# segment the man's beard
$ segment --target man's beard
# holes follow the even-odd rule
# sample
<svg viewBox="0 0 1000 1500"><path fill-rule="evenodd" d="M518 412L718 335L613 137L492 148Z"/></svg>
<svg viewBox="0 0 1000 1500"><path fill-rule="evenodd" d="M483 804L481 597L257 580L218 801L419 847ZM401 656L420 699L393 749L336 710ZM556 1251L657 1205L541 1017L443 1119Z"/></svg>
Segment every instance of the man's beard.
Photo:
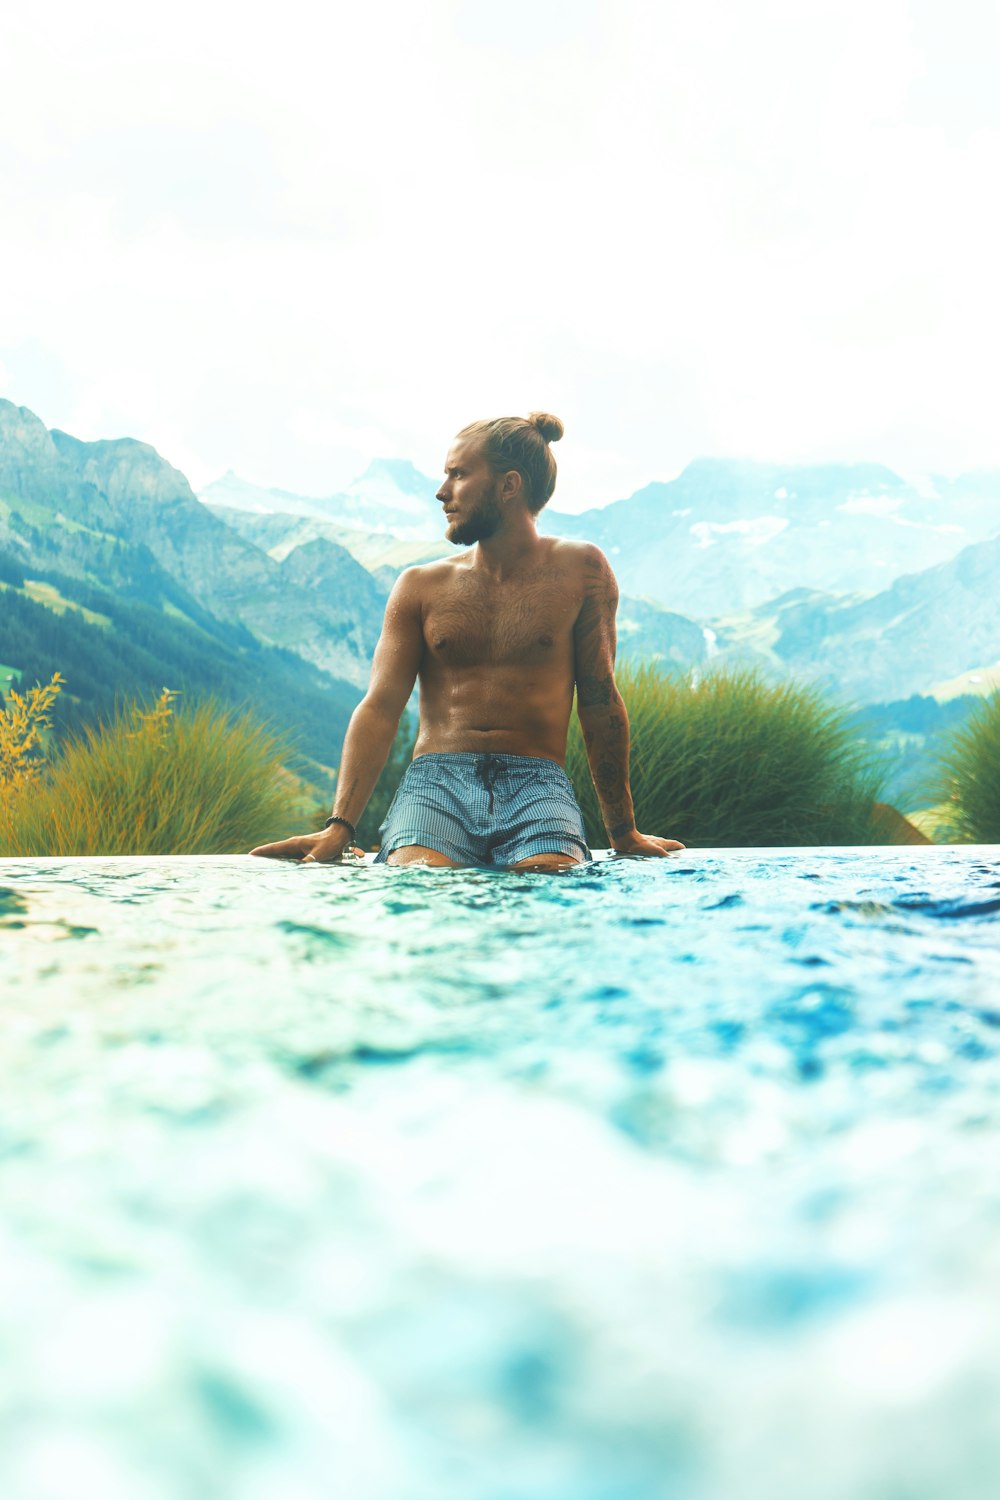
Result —
<svg viewBox="0 0 1000 1500"><path fill-rule="evenodd" d="M453 545L468 546L488 539L493 536L500 527L503 517L503 510L494 490L484 495L471 513L467 515L457 528L451 531L447 538Z"/></svg>

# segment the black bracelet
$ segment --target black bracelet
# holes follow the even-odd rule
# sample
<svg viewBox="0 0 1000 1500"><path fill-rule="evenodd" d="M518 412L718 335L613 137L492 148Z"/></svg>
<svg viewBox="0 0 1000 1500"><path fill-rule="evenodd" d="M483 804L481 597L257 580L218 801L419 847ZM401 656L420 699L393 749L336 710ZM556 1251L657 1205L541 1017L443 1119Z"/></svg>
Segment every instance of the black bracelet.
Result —
<svg viewBox="0 0 1000 1500"><path fill-rule="evenodd" d="M338 824L344 826L349 832L352 838L356 843L357 837L357 832L353 824L345 818L338 815L331 815L323 826L325 832L331 825Z"/></svg>

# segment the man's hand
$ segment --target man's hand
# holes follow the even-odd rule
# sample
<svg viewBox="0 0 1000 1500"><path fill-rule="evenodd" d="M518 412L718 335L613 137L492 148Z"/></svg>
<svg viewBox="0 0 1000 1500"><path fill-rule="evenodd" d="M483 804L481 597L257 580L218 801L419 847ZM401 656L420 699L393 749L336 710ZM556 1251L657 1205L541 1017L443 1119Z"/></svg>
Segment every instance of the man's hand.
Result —
<svg viewBox="0 0 1000 1500"><path fill-rule="evenodd" d="M340 824L333 824L330 828L313 833L294 837L257 847L250 851L251 855L277 859L285 859L303 862L335 862L341 860L345 852L349 852L350 832Z"/></svg>
<svg viewBox="0 0 1000 1500"><path fill-rule="evenodd" d="M687 847L678 841L655 836L648 836L635 830L621 838L612 840L612 846L616 854L661 857L673 852L683 850Z"/></svg>

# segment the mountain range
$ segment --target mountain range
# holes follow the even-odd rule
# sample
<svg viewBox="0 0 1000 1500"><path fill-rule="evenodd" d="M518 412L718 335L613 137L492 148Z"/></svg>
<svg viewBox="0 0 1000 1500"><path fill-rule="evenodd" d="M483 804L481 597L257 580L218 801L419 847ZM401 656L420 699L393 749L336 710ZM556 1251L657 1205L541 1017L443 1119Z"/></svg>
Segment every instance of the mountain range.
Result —
<svg viewBox="0 0 1000 1500"><path fill-rule="evenodd" d="M197 624L206 613L218 622L242 626L252 640L297 653L333 677L363 688L381 620L385 591L345 549L325 540L311 550L305 583L302 563L277 562L216 518L195 496L183 475L146 444L129 438L85 443L57 430L49 432L32 412L0 400L0 544L17 559L130 592L157 590L157 602Z"/></svg>
<svg viewBox="0 0 1000 1500"><path fill-rule="evenodd" d="M877 593L901 575L944 563L966 546L1000 532L1000 471L981 470L952 479L936 475L914 483L877 464L776 465L704 458L688 465L676 480L652 483L627 498L577 515L549 507L539 516L542 531L594 541L609 555L625 595L653 600L672 611L705 621L756 607L799 587L834 594ZM299 537L320 533L348 548L365 567L398 567L450 551L442 539L435 483L403 460L375 462L344 494L319 501L249 486L232 474L199 492L216 516L237 527L239 512L301 517Z"/></svg>
<svg viewBox="0 0 1000 1500"><path fill-rule="evenodd" d="M722 655L770 665L836 689L842 696L872 703L919 692L949 698L949 680L964 676L968 693L976 691L975 677L984 690L1000 683L1000 536L964 548L958 555L934 567L896 579L887 589L868 597L851 596L834 598L799 589L740 617L718 622L717 645Z"/></svg>
<svg viewBox="0 0 1000 1500"><path fill-rule="evenodd" d="M701 460L667 484L651 484L629 498L580 516L544 510L546 530L596 540L612 558L624 592L619 614L620 655L684 669L714 660L747 663L824 684L857 703L879 703L938 692L944 698L1000 679L1000 475L992 471L914 484L876 465L773 466ZM23 596L18 640L28 639L27 605L75 614L80 629L140 631L139 617L121 614L128 602L144 609L142 631L162 634L167 624L233 663L249 663L275 693L284 666L316 674L295 689L339 696L330 717L341 723L365 684L387 592L402 566L453 551L443 540L434 483L404 460L378 460L345 491L320 502L248 485L231 473L196 497L184 476L146 444L130 439L86 443L45 425L28 410L0 400L0 548L23 583L0 585ZM0 661L23 667L6 648L0 633Z"/></svg>
<svg viewBox="0 0 1000 1500"><path fill-rule="evenodd" d="M199 498L209 506L258 514L277 512L329 521L353 529L391 535L396 539L433 541L440 537L439 510L434 498L439 483L420 473L410 461L403 459L376 459L346 490L324 498L311 498L280 489L257 486L241 478L231 470L199 492Z"/></svg>
<svg viewBox="0 0 1000 1500"><path fill-rule="evenodd" d="M552 517L564 534L593 540L607 552L627 592L654 597L680 611L701 618L713 618L761 605L797 587L833 593L877 593L904 573L919 571L947 560L963 547L1000 531L1000 472L986 472L952 481L939 478L918 488L880 465L831 464L793 467L719 460L701 460L689 465L674 482L648 485L628 499L577 517Z"/></svg>
<svg viewBox="0 0 1000 1500"><path fill-rule="evenodd" d="M677 666L698 666L710 657L816 681L857 702L881 702L940 691L953 679L976 677L955 690L973 692L1000 679L1000 472L984 470L951 479L938 476L915 485L880 465L775 466L701 459L668 484L653 484L604 509L571 515L546 508L539 518L544 531L594 540L610 555L623 590L619 616L620 654L624 659L646 657ZM387 589L402 567L453 551L443 539L403 538L385 530L355 529L331 497L325 515L212 505L213 514L278 560L320 537L351 552ZM392 468L372 466L382 481L392 483ZM406 481L415 494L421 489L408 468Z"/></svg>

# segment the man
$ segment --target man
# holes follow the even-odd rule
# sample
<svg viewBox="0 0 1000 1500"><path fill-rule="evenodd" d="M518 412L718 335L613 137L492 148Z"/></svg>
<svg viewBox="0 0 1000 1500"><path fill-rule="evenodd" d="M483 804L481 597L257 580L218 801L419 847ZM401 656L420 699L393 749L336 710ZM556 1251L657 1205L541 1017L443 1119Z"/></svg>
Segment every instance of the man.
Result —
<svg viewBox="0 0 1000 1500"><path fill-rule="evenodd" d="M352 717L344 742L333 816L324 830L256 848L255 855L323 862L338 860L353 841L356 827L387 757L404 707L419 676L420 711L415 753L384 824L378 860L394 865L485 866L538 871L566 869L589 858L581 815L563 766L574 689L587 752L611 847L623 854L661 856L684 845L636 831L629 785L629 724L614 678L616 581L605 556L594 545L538 535L535 519L555 488L556 466L550 445L563 435L563 423L546 413L474 423L460 431L446 459L444 482L436 495L445 510L447 540L468 548L461 555L404 571L392 589L366 695Z"/></svg>

